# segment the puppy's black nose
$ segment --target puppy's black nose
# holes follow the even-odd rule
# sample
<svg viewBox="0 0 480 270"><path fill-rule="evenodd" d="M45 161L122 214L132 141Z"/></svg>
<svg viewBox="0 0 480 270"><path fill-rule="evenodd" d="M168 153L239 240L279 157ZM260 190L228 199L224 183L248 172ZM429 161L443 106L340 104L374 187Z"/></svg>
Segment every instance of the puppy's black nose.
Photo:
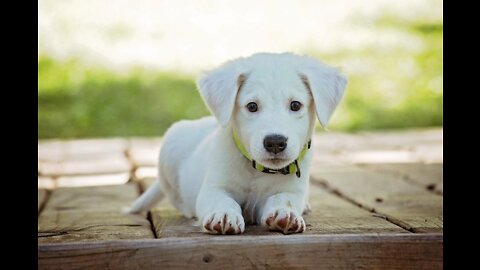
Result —
<svg viewBox="0 0 480 270"><path fill-rule="evenodd" d="M263 144L264 144L264 148L269 152L276 154L286 149L287 143L287 138L281 135L275 134L273 135L269 135L265 137Z"/></svg>

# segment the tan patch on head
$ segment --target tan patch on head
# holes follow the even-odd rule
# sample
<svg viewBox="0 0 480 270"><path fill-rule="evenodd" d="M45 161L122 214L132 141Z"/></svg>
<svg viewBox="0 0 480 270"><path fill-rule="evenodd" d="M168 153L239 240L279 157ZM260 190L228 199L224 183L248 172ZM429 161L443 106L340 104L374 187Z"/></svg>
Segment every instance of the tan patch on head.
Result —
<svg viewBox="0 0 480 270"><path fill-rule="evenodd" d="M245 74L240 74L237 80L237 84L238 90L239 92L242 87L247 78Z"/></svg>
<svg viewBox="0 0 480 270"><path fill-rule="evenodd" d="M247 75L245 74L240 74L237 79L237 86L238 88L235 99L237 99L239 93L247 78ZM233 113L233 116L234 118L238 111L238 110L236 102L235 101Z"/></svg>
<svg viewBox="0 0 480 270"><path fill-rule="evenodd" d="M310 135L312 133L315 126L315 109L312 91L310 85L309 81L307 76L303 74L299 74L299 76L307 90L308 90L308 94L310 95L311 99L312 102L310 102L309 111L309 117L311 118L310 123L309 131Z"/></svg>
<svg viewBox="0 0 480 270"><path fill-rule="evenodd" d="M305 86L309 91L309 92L311 96L311 89L309 81L307 76L303 74L299 74L300 78Z"/></svg>

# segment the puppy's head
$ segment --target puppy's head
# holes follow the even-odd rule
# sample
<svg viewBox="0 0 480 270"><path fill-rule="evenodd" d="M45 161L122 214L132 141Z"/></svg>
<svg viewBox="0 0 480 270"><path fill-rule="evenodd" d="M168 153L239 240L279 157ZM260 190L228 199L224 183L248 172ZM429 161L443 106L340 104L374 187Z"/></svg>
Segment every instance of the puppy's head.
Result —
<svg viewBox="0 0 480 270"><path fill-rule="evenodd" d="M222 126L227 128L230 124L235 130L246 149L254 160L269 168L278 169L285 167L298 157L303 147L309 140L314 127L315 119L315 113L323 127L326 127L332 114L340 101L346 85L346 79L334 69L311 58L286 53L282 54L267 54L263 53L231 61L208 73L199 80L198 84L201 94L209 108Z"/></svg>

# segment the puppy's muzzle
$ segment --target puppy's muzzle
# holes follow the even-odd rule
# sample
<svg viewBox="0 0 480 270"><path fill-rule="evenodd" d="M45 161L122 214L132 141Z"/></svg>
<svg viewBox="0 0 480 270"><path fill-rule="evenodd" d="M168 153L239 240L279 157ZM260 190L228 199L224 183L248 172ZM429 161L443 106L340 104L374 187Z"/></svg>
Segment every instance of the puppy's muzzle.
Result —
<svg viewBox="0 0 480 270"><path fill-rule="evenodd" d="M263 144L265 149L269 152L275 154L279 153L285 150L287 146L287 138L281 135L275 134L271 135L269 135L264 138Z"/></svg>

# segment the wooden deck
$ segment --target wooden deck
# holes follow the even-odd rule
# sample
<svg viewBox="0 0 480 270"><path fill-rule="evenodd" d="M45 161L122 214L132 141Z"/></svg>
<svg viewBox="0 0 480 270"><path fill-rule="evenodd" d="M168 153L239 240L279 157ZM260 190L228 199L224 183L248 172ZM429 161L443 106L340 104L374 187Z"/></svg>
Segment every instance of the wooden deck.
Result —
<svg viewBox="0 0 480 270"><path fill-rule="evenodd" d="M324 268L443 269L443 147L442 128L396 132L384 132L352 134L336 133L318 133L313 140L315 159L311 173L310 201L313 211L304 217L308 227L305 233L285 236L279 233L269 232L258 226L247 226L245 234L233 236L215 236L204 234L193 220L186 219L165 200L145 216L123 215L120 210L135 200L152 182L156 174L156 162L161 143L161 138L146 139L140 138L61 141L40 141L38 145L38 257L39 269L105 269L224 268L233 266L237 269L294 268L320 269Z"/></svg>

